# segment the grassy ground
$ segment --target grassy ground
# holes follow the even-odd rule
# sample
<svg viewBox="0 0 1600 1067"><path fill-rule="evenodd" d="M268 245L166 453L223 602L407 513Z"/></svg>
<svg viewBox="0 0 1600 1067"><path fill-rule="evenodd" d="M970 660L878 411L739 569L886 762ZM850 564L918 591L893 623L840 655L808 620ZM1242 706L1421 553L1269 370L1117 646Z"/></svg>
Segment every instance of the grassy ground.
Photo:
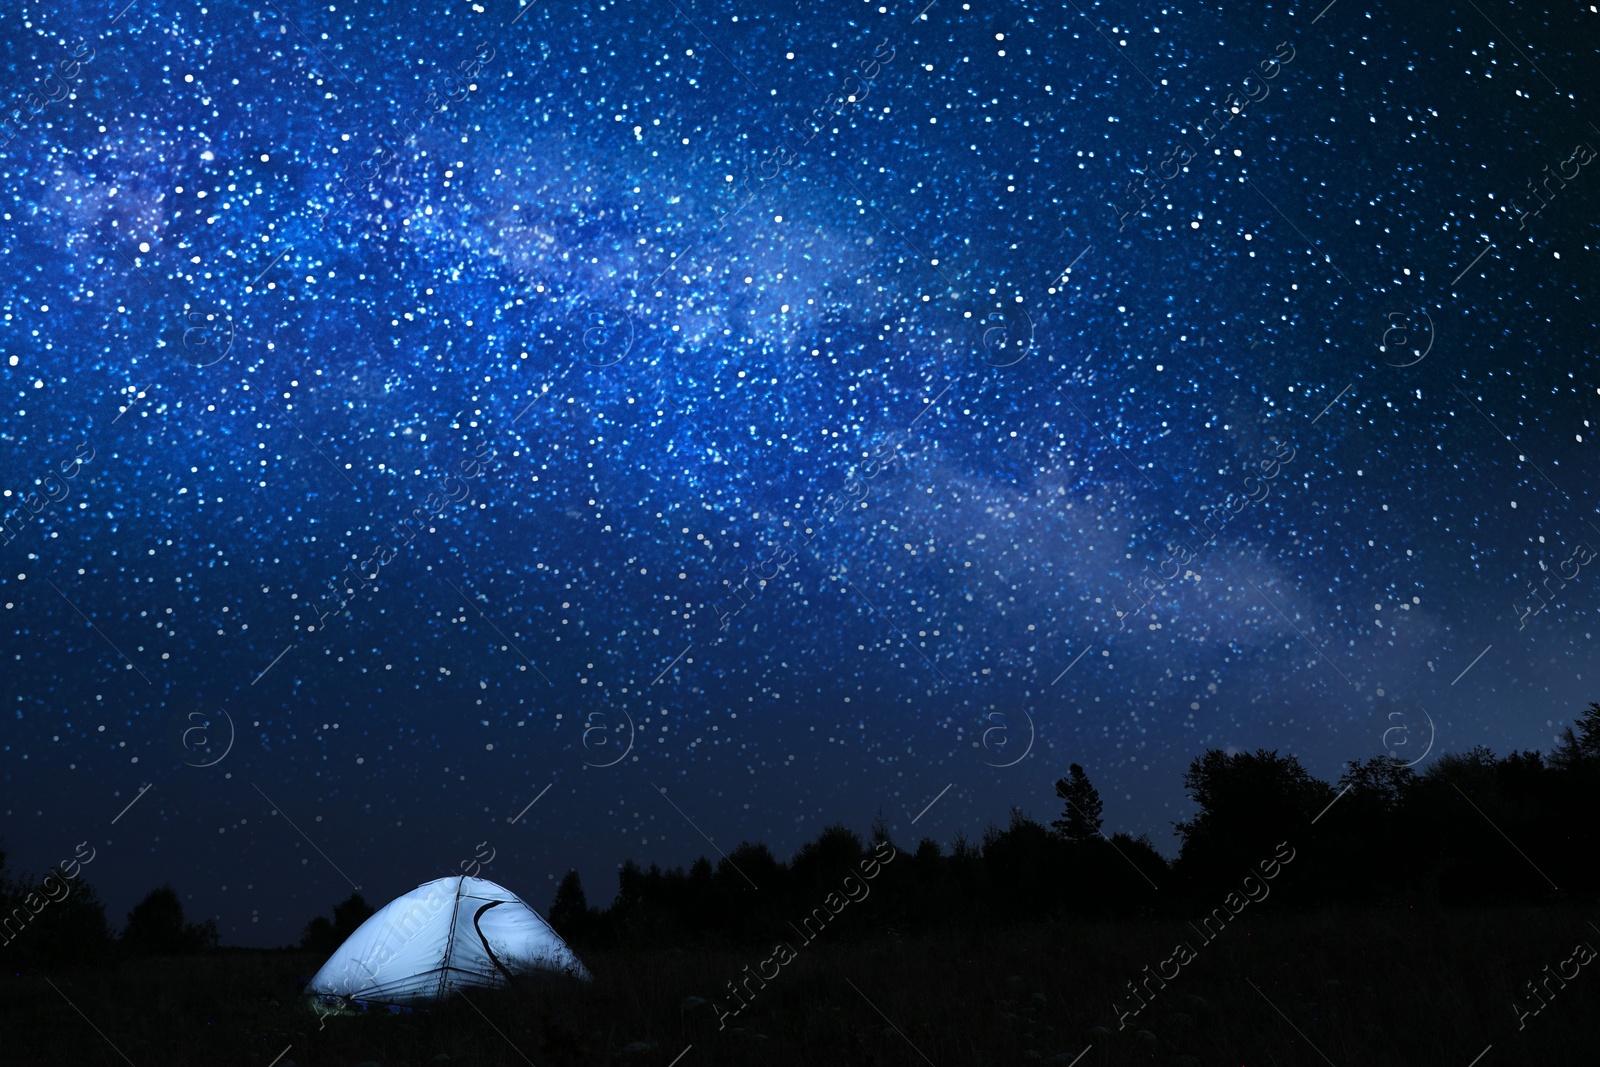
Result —
<svg viewBox="0 0 1600 1067"><path fill-rule="evenodd" d="M202 958L145 961L96 972L0 976L0 1063L163 1066L232 1064L251 1067L299 1065L537 1064L542 1067L615 1063L705 1065L1005 1065L1045 1062L1108 1065L1455 1065L1466 1067L1490 1044L1478 1067L1512 1064L1566 1065L1598 1063L1593 1024L1600 1011L1600 961L1585 968L1520 1028L1510 1005L1520 986L1566 959L1582 940L1600 946L1600 934L1577 909L1421 913L1401 912L1252 917L1248 910L1209 944L1184 923L1150 922L1120 926L1059 923L972 936L831 944L824 933L722 1030L708 1005L684 1007L688 996L729 1002L723 985L767 953L715 951L585 953L597 980L591 985L560 981L522 989L483 992L428 1013L319 1019L298 1001L293 979L311 974L321 961L297 953L225 952ZM1121 990L1186 940L1198 955L1121 1030L1110 1003L1135 1004Z"/></svg>

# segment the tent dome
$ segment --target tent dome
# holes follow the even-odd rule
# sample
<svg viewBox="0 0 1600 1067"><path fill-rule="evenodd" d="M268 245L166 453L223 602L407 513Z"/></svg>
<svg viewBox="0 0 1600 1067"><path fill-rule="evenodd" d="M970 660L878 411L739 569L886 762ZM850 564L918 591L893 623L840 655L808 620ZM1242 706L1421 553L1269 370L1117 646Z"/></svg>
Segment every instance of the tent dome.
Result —
<svg viewBox="0 0 1600 1067"><path fill-rule="evenodd" d="M337 949L305 988L305 994L381 1004L415 1005L439 1000L459 989L504 986L513 975L543 972L567 973L590 981L593 977L543 918L512 892L486 879L457 875L428 882L395 899L372 915Z"/></svg>

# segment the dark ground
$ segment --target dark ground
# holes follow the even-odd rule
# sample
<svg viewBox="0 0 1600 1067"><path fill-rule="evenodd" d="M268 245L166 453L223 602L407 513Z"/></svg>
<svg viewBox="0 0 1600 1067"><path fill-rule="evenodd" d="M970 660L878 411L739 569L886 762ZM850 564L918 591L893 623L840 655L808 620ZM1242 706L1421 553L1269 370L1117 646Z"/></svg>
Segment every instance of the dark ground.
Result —
<svg viewBox="0 0 1600 1067"><path fill-rule="evenodd" d="M301 952L226 950L199 957L127 962L103 970L0 977L0 1063L264 1067L298 1065L538 1064L783 1065L870 1064L994 1065L1047 1062L1081 1065L1450 1065L1477 1066L1594 1064L1600 981L1586 966L1519 1029L1511 1004L1520 987L1600 935L1578 908L1414 912L1404 910L1255 916L1246 911L1208 945L1185 923L1149 921L1116 925L1061 922L958 937L830 943L826 934L807 947L722 1031L709 1005L683 1006L689 996L729 1003L722 986L766 953L723 951L585 952L596 979L592 986L561 980L487 993L424 1014L318 1018L297 998L294 978L309 976L322 961ZM1126 982L1166 958L1183 939L1198 955L1121 1031L1110 1004Z"/></svg>

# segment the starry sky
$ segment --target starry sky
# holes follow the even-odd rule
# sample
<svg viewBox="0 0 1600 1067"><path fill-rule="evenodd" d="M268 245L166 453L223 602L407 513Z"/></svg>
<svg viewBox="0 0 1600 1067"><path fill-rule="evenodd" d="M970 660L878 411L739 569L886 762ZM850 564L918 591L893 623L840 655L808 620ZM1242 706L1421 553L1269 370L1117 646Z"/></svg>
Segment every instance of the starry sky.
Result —
<svg viewBox="0 0 1600 1067"><path fill-rule="evenodd" d="M1321 778L1385 750L1417 763L1474 746L1541 748L1600 691L1593 655L1600 592L1595 315L1600 178L1595 7L1314 3L619 3L23 2L0 16L0 837L12 867L41 871L85 841L114 925L149 888L170 880L193 917L216 916L225 944L280 945L357 886L375 904L470 863L543 909L569 867L606 903L623 858L674 866L760 839L782 857L838 819L862 831L880 810L897 840L975 838L1013 804L1045 821L1058 814L1050 783L1079 761L1105 795L1106 829L1147 834L1170 855L1185 765L1207 747L1290 751Z"/></svg>

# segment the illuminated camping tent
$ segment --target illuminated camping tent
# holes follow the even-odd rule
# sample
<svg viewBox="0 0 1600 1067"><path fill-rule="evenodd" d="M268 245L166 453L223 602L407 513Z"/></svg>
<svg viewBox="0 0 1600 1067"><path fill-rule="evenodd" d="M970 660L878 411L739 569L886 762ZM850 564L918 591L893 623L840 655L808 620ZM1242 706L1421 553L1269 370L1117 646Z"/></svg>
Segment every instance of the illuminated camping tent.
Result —
<svg viewBox="0 0 1600 1067"><path fill-rule="evenodd" d="M305 994L336 1003L364 1002L391 1005L416 1005L440 1000L459 989L505 986L513 976L543 972L564 973L590 981L593 977L557 934L531 907L507 889L482 878L455 876L428 882L389 903L371 916L337 949L305 988Z"/></svg>

